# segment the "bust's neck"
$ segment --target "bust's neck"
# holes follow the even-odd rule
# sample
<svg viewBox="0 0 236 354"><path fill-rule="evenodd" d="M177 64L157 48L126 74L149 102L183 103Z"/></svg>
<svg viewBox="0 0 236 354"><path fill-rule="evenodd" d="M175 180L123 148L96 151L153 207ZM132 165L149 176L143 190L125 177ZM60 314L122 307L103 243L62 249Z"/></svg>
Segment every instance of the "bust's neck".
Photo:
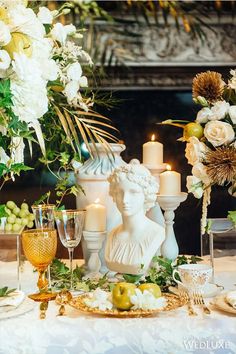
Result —
<svg viewBox="0 0 236 354"><path fill-rule="evenodd" d="M144 210L140 210L137 214L130 216L128 216L122 215L123 225L122 224L123 231L127 232L130 234L131 234L135 231L140 230L144 225L143 226L143 222L145 219L145 214Z"/></svg>

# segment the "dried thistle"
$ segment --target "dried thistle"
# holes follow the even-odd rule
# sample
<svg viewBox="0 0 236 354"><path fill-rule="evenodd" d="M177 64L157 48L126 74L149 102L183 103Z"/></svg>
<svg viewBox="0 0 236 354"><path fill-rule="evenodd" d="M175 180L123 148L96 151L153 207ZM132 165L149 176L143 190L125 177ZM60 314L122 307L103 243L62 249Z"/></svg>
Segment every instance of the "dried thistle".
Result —
<svg viewBox="0 0 236 354"><path fill-rule="evenodd" d="M231 182L235 180L236 176L236 148L232 146L225 147L220 147L215 150L208 151L206 154L205 159L207 173L209 177L214 184L222 185L227 182Z"/></svg>
<svg viewBox="0 0 236 354"><path fill-rule="evenodd" d="M192 90L193 96L193 98L198 98L196 97L201 96L205 98L209 103L213 103L222 98L223 90L224 92L225 83L222 78L222 76L220 73L211 71L206 71L208 72L204 72L197 74L193 80Z"/></svg>

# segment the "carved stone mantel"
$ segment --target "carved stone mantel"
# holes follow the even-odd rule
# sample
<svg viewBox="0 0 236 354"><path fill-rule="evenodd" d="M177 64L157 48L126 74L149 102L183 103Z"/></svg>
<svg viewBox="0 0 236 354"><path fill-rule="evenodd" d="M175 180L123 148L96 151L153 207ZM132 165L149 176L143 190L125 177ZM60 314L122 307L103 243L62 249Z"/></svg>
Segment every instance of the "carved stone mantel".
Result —
<svg viewBox="0 0 236 354"><path fill-rule="evenodd" d="M141 35L135 40L130 40L121 34L119 36L107 23L101 22L97 23L95 28L96 36L96 42L102 53L105 46L108 46L107 55L108 59L112 51L118 50L122 48L120 52L122 57L123 65L117 65L114 57L107 69L106 74L106 78L102 78L100 86L104 89L126 89L130 88L157 89L187 89L191 87L192 79L196 73L207 70L215 70L228 75L230 68L236 68L236 43L235 39L236 31L236 25L231 16L221 17L220 23L216 17L211 17L209 21L212 29L204 28L206 35L206 39L203 43L200 39L193 40L190 35L183 30L178 31L174 23L170 23L168 27L155 25L151 26L124 25L126 29ZM119 28L122 33L122 28Z"/></svg>

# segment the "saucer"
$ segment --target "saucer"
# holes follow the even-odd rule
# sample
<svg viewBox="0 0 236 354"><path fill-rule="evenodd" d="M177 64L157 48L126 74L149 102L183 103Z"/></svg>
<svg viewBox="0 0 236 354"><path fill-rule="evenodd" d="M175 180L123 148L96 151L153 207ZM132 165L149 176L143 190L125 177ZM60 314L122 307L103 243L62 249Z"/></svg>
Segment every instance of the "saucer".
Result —
<svg viewBox="0 0 236 354"><path fill-rule="evenodd" d="M215 284L211 283L208 283L203 287L202 292L203 297L206 298L214 297L220 294L220 293L223 289L223 287L220 287ZM176 294L178 294L180 290L187 290L184 286L178 285L178 288L170 287L172 292Z"/></svg>

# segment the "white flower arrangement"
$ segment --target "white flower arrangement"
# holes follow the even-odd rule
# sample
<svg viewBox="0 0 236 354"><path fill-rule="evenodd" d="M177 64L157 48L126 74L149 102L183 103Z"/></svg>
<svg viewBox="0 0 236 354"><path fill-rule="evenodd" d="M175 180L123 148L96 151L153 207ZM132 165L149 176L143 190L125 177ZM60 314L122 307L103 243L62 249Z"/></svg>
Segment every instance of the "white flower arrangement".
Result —
<svg viewBox="0 0 236 354"><path fill-rule="evenodd" d="M197 114L195 122L167 120L162 123L167 124L182 126L184 130L183 138L178 139L187 142L185 154L189 164L192 165L192 176L187 176L187 188L189 193L193 193L196 198L203 198L202 234L206 229L207 207L210 202L210 197L211 187L216 184L228 186L228 191L232 196L236 196L236 94L236 70L230 70L231 77L227 84L223 80L221 74L209 71L198 74L193 81L193 96L194 102L202 106Z"/></svg>
<svg viewBox="0 0 236 354"><path fill-rule="evenodd" d="M40 7L36 13L26 5L27 1L21 0L0 0L0 136L3 148L0 154L0 176L7 180L24 170L29 169L24 164L24 151L25 147L24 140L28 140L30 151L32 155L32 141L35 141L35 134L46 162L46 149L44 136L48 133L46 128L43 132L43 124L47 113L57 115L66 137L75 153L80 153L78 133L88 146L88 140L104 143L106 137L113 138L112 134L104 133L103 127L111 127L107 119L105 123L101 123L102 116L95 112L91 111L94 103L94 95L84 95L83 88L88 86L88 81L84 73L84 67L93 65L92 60L80 45L74 43L74 39L83 37L81 33L77 33L76 27L72 24L64 25L56 21L57 17L70 11L63 3L61 9L52 11L45 7ZM95 113L96 119L95 124L104 126L94 128L91 124ZM84 111L87 115L83 116ZM15 141L17 137L17 146Z"/></svg>

